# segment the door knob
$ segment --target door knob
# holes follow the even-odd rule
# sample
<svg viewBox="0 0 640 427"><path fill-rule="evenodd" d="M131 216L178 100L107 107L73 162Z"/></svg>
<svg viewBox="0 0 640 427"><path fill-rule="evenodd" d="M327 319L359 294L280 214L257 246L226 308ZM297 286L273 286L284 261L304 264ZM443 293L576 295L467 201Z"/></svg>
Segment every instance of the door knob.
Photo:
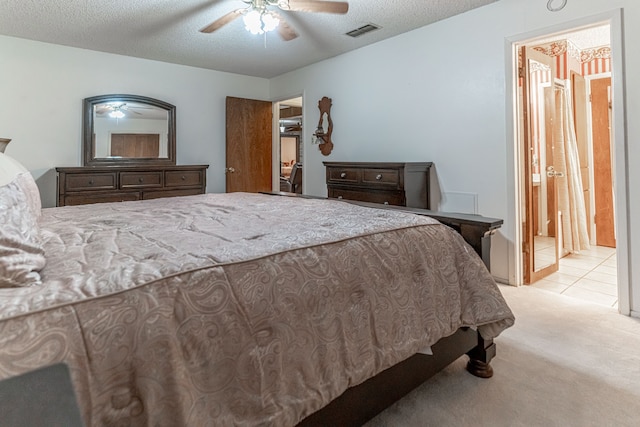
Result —
<svg viewBox="0 0 640 427"><path fill-rule="evenodd" d="M225 173L234 173L235 171L236 170L232 167L228 167L226 168L225 169Z"/></svg>

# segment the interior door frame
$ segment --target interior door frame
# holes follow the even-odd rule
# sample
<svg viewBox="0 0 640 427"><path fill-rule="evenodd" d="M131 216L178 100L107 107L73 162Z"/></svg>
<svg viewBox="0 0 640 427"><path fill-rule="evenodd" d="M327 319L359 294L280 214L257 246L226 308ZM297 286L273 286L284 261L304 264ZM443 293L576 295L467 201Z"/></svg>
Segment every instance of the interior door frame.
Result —
<svg viewBox="0 0 640 427"><path fill-rule="evenodd" d="M279 183L280 177L280 161L281 157L280 134L280 125L279 121L280 117L280 103L296 98L302 98L302 116L301 120L302 124L302 131L299 137L298 143L302 154L302 158L305 159L304 131L305 127L305 119L304 94L292 94L294 95L284 97L272 102L273 114L273 129L272 133L273 137L272 144L273 144L272 153L272 180L273 186L272 191L280 191ZM302 167L302 192L304 193L306 178L306 168Z"/></svg>
<svg viewBox="0 0 640 427"><path fill-rule="evenodd" d="M611 33L613 104L612 115L613 132L612 147L614 151L615 175L615 186L614 191L616 216L615 221L617 240L618 311L622 314L630 316L630 288L631 280L629 244L630 237L629 222L627 145L624 57L622 25L623 21L623 10L619 8L610 11L505 38L506 128L507 141L518 141L518 132L516 108L518 87L517 46L552 34L565 33L589 27L605 24L609 24ZM521 226L522 210L521 192L522 184L520 161L522 154L520 145L515 143L507 145L507 162L508 210L510 233L514 236L513 247L510 243L509 278L510 283L519 286L523 284L523 264L521 255L523 238Z"/></svg>

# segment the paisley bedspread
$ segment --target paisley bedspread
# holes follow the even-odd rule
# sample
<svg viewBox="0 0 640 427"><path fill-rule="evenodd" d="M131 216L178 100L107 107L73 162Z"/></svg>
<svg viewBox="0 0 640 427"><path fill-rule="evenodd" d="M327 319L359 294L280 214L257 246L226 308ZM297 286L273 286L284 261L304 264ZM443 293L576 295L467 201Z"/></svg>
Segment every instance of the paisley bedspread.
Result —
<svg viewBox="0 0 640 427"><path fill-rule="evenodd" d="M160 426L293 425L355 385L465 326L477 327L486 338L493 338L513 323L513 316L481 260L456 232L432 219L405 213L362 207L338 201L306 199L242 193L232 193L43 209L41 224L47 261L41 286L0 290L0 379L58 362L68 363L83 416L88 426Z"/></svg>

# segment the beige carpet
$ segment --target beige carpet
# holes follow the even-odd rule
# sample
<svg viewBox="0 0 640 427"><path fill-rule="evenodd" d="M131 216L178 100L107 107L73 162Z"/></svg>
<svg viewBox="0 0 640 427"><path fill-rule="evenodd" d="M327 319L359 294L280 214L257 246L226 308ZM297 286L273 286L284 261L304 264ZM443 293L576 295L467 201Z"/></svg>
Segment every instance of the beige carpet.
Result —
<svg viewBox="0 0 640 427"><path fill-rule="evenodd" d="M620 315L613 309L584 302L536 288L500 286L516 317L516 324L497 338L497 355L492 363L495 373L492 379L479 379L465 372L466 357L460 359L370 422L366 427L431 426L640 426L640 320Z"/></svg>

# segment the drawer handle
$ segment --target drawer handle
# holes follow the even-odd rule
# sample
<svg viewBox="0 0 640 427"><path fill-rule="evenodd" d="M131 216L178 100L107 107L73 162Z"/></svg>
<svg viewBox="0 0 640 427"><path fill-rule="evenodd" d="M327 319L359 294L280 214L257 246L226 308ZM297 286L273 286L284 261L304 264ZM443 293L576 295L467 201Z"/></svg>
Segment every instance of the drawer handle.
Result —
<svg viewBox="0 0 640 427"><path fill-rule="evenodd" d="M139 183L143 183L144 182L144 178L143 177L139 177Z"/></svg>
<svg viewBox="0 0 640 427"><path fill-rule="evenodd" d="M340 178L346 178L347 175L346 172L342 172L340 175Z"/></svg>
<svg viewBox="0 0 640 427"><path fill-rule="evenodd" d="M382 174L377 174L379 175L376 175L375 179L377 180L381 180L382 178Z"/></svg>
<svg viewBox="0 0 640 427"><path fill-rule="evenodd" d="M93 185L94 184L94 180L92 179L90 179L88 183L90 184L88 185Z"/></svg>
<svg viewBox="0 0 640 427"><path fill-rule="evenodd" d="M182 181L186 180L186 176L184 175L183 175L181 176L181 180L184 180Z"/></svg>

